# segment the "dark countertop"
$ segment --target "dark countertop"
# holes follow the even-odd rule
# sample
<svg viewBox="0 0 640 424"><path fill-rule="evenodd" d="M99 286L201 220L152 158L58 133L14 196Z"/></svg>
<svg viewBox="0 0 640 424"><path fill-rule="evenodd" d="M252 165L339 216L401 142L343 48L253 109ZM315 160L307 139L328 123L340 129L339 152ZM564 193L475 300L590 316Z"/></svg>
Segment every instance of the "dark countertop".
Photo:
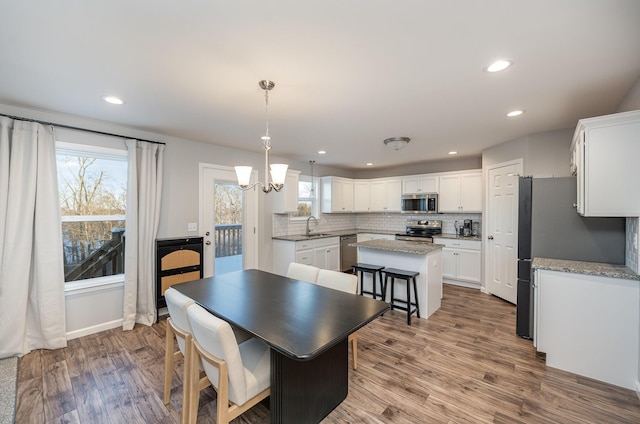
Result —
<svg viewBox="0 0 640 424"><path fill-rule="evenodd" d="M311 232L311 237L308 237L304 234L289 235L277 236L273 236L272 239L282 240L287 241L306 241L308 240L342 236L349 235L353 235L365 233L374 234L396 235L398 231L373 230L361 229L355 230L354 228L349 230L345 230L325 231L327 232L319 231L316 232L323 234L314 236L314 232Z"/></svg>
<svg viewBox="0 0 640 424"><path fill-rule="evenodd" d="M553 259L537 257L533 259L532 266L533 269L538 269L590 275L632 280L640 281L640 276L625 266L605 263Z"/></svg>
<svg viewBox="0 0 640 424"><path fill-rule="evenodd" d="M401 253L420 254L424 255L442 249L444 246L440 244L436 244L429 242L403 241L399 240L385 240L381 239L379 240L371 240L357 243L353 243L348 246L351 246L361 248L367 248Z"/></svg>

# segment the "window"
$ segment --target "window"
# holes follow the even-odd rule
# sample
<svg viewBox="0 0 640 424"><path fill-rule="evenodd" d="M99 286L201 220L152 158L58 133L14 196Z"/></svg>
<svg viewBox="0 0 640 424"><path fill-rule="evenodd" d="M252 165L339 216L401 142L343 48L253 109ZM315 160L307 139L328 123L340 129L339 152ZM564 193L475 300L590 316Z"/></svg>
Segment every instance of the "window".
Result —
<svg viewBox="0 0 640 424"><path fill-rule="evenodd" d="M83 280L120 274L124 273L124 249L127 172L127 152L123 150L109 149L58 142L56 146L59 193L63 242L65 282Z"/></svg>
<svg viewBox="0 0 640 424"><path fill-rule="evenodd" d="M293 217L308 217L312 215L317 215L316 207L317 203L316 192L317 194L317 185L310 176L300 175L298 185L298 202L297 213Z"/></svg>

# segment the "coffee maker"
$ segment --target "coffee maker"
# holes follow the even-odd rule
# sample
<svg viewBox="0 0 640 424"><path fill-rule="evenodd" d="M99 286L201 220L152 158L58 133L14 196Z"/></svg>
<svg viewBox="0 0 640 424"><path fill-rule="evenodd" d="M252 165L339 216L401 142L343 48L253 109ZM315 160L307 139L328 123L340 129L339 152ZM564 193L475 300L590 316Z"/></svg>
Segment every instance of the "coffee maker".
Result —
<svg viewBox="0 0 640 424"><path fill-rule="evenodd" d="M472 220L470 219L466 219L464 220L463 229L463 236L467 237L472 235Z"/></svg>

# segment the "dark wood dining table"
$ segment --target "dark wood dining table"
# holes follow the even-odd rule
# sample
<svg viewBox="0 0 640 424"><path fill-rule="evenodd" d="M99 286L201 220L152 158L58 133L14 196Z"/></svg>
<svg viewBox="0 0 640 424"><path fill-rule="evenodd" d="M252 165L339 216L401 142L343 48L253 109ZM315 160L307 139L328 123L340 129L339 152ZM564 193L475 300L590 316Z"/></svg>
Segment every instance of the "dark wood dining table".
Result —
<svg viewBox="0 0 640 424"><path fill-rule="evenodd" d="M173 287L193 300L214 315L247 332L269 345L271 349L271 394L269 404L272 423L318 423L347 397L348 389L348 336L390 309L387 303L327 288L256 269L249 269L175 285Z"/></svg>

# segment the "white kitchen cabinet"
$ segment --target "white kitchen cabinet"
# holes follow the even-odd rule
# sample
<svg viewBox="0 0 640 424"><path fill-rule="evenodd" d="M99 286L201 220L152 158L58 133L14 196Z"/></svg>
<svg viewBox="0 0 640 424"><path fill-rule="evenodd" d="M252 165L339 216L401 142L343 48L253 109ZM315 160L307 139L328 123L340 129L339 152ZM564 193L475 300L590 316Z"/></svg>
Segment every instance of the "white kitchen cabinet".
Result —
<svg viewBox="0 0 640 424"><path fill-rule="evenodd" d="M477 240L469 240L451 239L434 237L434 243L444 245L442 252L442 275L445 282L456 285L460 285L468 287L479 288L481 284L481 241Z"/></svg>
<svg viewBox="0 0 640 424"><path fill-rule="evenodd" d="M439 180L438 203L438 210L442 213L446 212L459 213L478 213L482 212L482 176L481 171L468 173L440 175Z"/></svg>
<svg viewBox="0 0 640 424"><path fill-rule="evenodd" d="M583 216L618 217L640 216L640 191L637 186L640 179L640 167L638 163L640 152L640 111L634 111L580 120L575 131L572 146L572 170L577 176L578 186L576 210Z"/></svg>
<svg viewBox="0 0 640 424"><path fill-rule="evenodd" d="M402 183L400 179L375 179L371 181L371 212L401 212Z"/></svg>
<svg viewBox="0 0 640 424"><path fill-rule="evenodd" d="M640 314L639 285L638 280L631 280L542 269L534 269L535 306L534 321L534 343L538 351L546 353L546 365L630 389L637 389L636 382L638 371L639 318Z"/></svg>
<svg viewBox="0 0 640 424"><path fill-rule="evenodd" d="M354 212L371 212L371 182L368 180L354 180L354 209L353 207Z"/></svg>
<svg viewBox="0 0 640 424"><path fill-rule="evenodd" d="M353 180L346 178L330 176L320 178L321 184L321 213L348 213L354 211L354 187Z"/></svg>
<svg viewBox="0 0 640 424"><path fill-rule="evenodd" d="M292 262L296 262L321 268L340 271L340 237L326 237L300 241L294 241L273 239L273 271L274 273L286 276L289 264Z"/></svg>
<svg viewBox="0 0 640 424"><path fill-rule="evenodd" d="M288 169L286 174L284 186L279 192L272 192L273 196L273 213L281 214L288 213L296 213L298 205L298 184L300 171L292 170Z"/></svg>
<svg viewBox="0 0 640 424"><path fill-rule="evenodd" d="M439 180L437 176L420 175L418 176L414 176L402 179L402 194L417 194L434 193L438 193Z"/></svg>
<svg viewBox="0 0 640 424"><path fill-rule="evenodd" d="M316 247L313 251L314 257L313 265L319 268L340 271L340 244L331 244L329 245Z"/></svg>

